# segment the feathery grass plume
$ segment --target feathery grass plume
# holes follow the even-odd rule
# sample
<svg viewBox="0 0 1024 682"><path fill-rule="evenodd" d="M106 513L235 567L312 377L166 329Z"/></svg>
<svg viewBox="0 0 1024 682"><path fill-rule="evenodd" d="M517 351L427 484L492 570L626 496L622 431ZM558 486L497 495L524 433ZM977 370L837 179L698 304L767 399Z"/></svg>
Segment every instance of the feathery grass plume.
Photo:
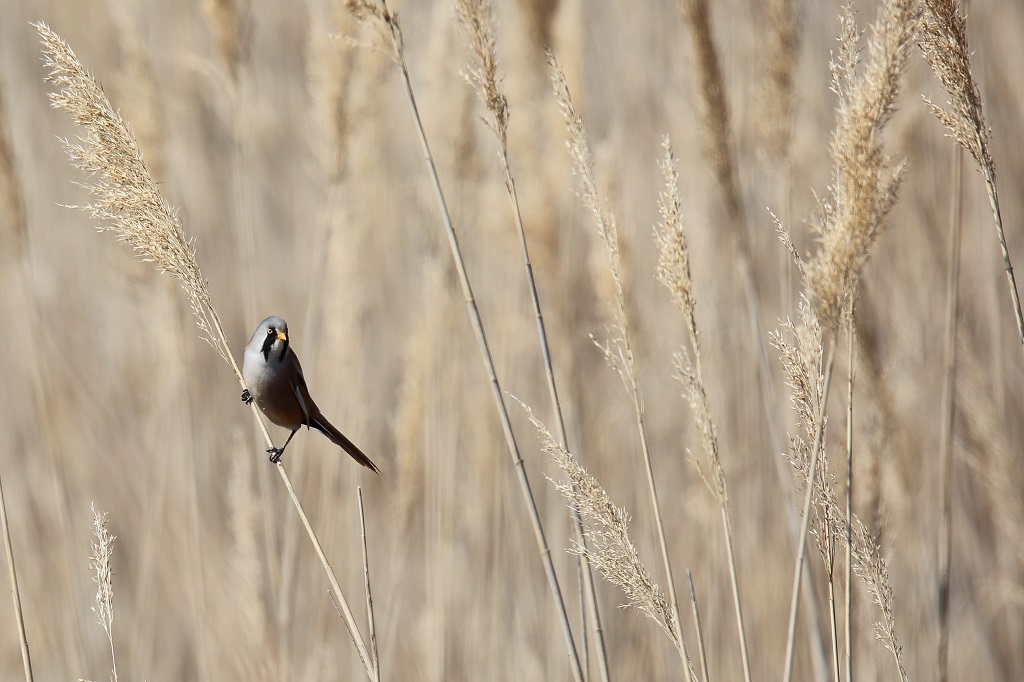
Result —
<svg viewBox="0 0 1024 682"><path fill-rule="evenodd" d="M896 200L904 169L903 163L894 163L883 150L881 133L893 114L918 16L915 0L890 0L881 7L868 44L868 63L863 73L856 72L860 59L854 13L848 4L842 13L839 54L831 60L832 89L838 97L837 124L830 143L830 152L835 170L829 197L821 201L812 225L820 235L821 246L806 268L810 291L814 294L816 311L823 324L831 331L837 330L842 317L857 296L861 272L868 259L870 250L884 227L885 219Z"/></svg>
<svg viewBox="0 0 1024 682"><path fill-rule="evenodd" d="M36 25L44 46L45 64L50 71L48 78L60 91L49 94L53 106L67 111L77 125L86 131L77 144L65 139L62 144L75 165L93 178L82 185L94 199L81 208L97 220L101 231L110 231L133 248L143 261L155 263L160 270L176 278L185 292L203 338L228 362L227 346L213 307L206 280L201 275L196 258L194 242L186 237L177 213L160 194L128 125L113 108L99 84L85 69L67 43L42 22Z"/></svg>
<svg viewBox="0 0 1024 682"><path fill-rule="evenodd" d="M997 189L995 164L991 152L990 130L985 121L982 99L971 69L965 16L960 12L956 0L923 0L924 9L918 43L925 59L950 96L949 109L936 104L925 96L925 102L960 145L973 156L984 176L994 222L1006 272L1020 340L1024 345L1024 318L1003 227Z"/></svg>
<svg viewBox="0 0 1024 682"><path fill-rule="evenodd" d="M702 441L711 475L710 479L701 463L696 461L702 476L718 502L728 509L728 495L724 475L719 456L717 430L711 417L704 384L695 311L696 302L692 290L688 247L682 225L678 171L669 138L665 136L662 141L665 155L660 164L665 182L665 190L659 196L659 211L661 219L655 230L655 239L659 254L657 278L668 290L673 300L683 313L693 355L682 348L675 356L675 364L678 372L677 377L684 387L684 394L694 411L694 419L702 435Z"/></svg>
<svg viewBox="0 0 1024 682"><path fill-rule="evenodd" d="M491 117L483 119L498 138L503 156L507 155L507 129L509 114L507 97L499 84L497 69L495 27L490 0L454 0L454 6L460 21L464 27L470 43L470 48L476 60L469 68L465 76L467 81L476 91Z"/></svg>
<svg viewBox="0 0 1024 682"><path fill-rule="evenodd" d="M113 572L111 562L115 537L107 529L107 513L98 513L93 502L90 506L93 518L93 532L96 539L91 545L90 567L94 573L93 581L98 585L93 610L109 642L111 657L113 680L117 680L116 660L112 633L113 619L113 591L112 578Z"/></svg>
<svg viewBox="0 0 1024 682"><path fill-rule="evenodd" d="M639 554L629 535L629 517L623 508L615 506L599 482L584 469L570 453L561 446L543 423L535 417L530 407L520 402L538 432L542 450L552 458L567 475L570 484L552 480L553 485L572 503L579 509L587 527L587 537L591 545L586 548L576 546L576 551L585 552L593 565L597 567L608 581L622 589L629 601L628 606L635 608L655 621L670 638L678 650L680 643L670 606L663 591L654 581L640 559Z"/></svg>
<svg viewBox="0 0 1024 682"><path fill-rule="evenodd" d="M824 362L822 330L811 305L802 295L798 305L799 323L788 320L782 324L782 329L770 332L771 343L778 350L791 392L791 403L804 430L804 435L795 434L790 437L790 449L787 456L796 474L798 492L806 492L806 485L813 485L814 516L811 520L811 530L830 576L835 554L835 541L828 515L833 506L837 506L833 478L830 471L827 446L827 415L825 409L825 389L822 369ZM815 459L812 449L816 440L820 440L819 456ZM816 469L812 477L811 466Z"/></svg>
<svg viewBox="0 0 1024 682"><path fill-rule="evenodd" d="M678 171L668 135L663 140L665 155L660 164L665 182L665 189L659 196L659 211L661 220L655 230L655 238L659 253L657 276L683 313L692 350L692 356L683 349L675 354L676 376L683 385L685 396L690 403L694 419L699 430L707 464L711 471L711 481L698 460L697 465L720 507L726 543L731 583L745 679L749 682L751 676L738 582L729 508L729 497L723 468L720 461L717 429L712 418L704 381L695 311L696 303L693 291L687 242L683 233Z"/></svg>
<svg viewBox="0 0 1024 682"><path fill-rule="evenodd" d="M949 111L925 97L926 104L962 147L972 155L983 172L995 174L993 161L990 151L990 130L984 118L982 97L972 74L967 36L966 17L961 13L955 0L923 0L923 17L917 41L925 59L951 98Z"/></svg>
<svg viewBox="0 0 1024 682"><path fill-rule="evenodd" d="M387 45L386 53L401 68L405 68L403 41L401 30L396 14L389 9L385 0L344 0L346 6L351 14L359 20L374 28L384 40Z"/></svg>
<svg viewBox="0 0 1024 682"><path fill-rule="evenodd" d="M549 51L548 58L555 95L567 126L568 138L566 144L572 161L573 171L580 183L579 195L584 205L593 215L599 236L604 244L608 259L608 265L614 288L614 301L612 307L613 322L609 330L611 337L603 345L594 340L603 353L607 362L619 376L631 399L636 420L653 512L655 518L674 622L673 632L678 636L678 648L688 667L690 663L682 633L679 606L649 448L643 418L643 405L629 332L622 281L618 232L614 215L606 210L598 194L592 157L582 119L574 105L565 76L553 53Z"/></svg>

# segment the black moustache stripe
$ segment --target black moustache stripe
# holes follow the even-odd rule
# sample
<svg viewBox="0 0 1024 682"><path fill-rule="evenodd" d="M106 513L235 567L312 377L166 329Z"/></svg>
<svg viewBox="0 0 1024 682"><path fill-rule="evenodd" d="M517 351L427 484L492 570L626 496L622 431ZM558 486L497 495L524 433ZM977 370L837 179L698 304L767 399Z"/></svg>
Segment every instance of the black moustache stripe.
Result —
<svg viewBox="0 0 1024 682"><path fill-rule="evenodd" d="M288 351L289 343L287 338L282 342L283 346L279 362L283 362Z"/></svg>
<svg viewBox="0 0 1024 682"><path fill-rule="evenodd" d="M271 348L276 337L274 335L268 334L264 341L261 351L264 355L265 361L268 361Z"/></svg>

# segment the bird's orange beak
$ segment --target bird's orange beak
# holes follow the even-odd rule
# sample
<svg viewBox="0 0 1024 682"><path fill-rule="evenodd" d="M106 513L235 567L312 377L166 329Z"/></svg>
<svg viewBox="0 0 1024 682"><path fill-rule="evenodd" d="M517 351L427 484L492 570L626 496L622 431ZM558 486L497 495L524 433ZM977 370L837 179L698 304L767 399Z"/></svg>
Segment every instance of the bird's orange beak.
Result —
<svg viewBox="0 0 1024 682"><path fill-rule="evenodd" d="M288 341L287 336L285 332L278 332L277 336L276 338L283 341Z"/></svg>

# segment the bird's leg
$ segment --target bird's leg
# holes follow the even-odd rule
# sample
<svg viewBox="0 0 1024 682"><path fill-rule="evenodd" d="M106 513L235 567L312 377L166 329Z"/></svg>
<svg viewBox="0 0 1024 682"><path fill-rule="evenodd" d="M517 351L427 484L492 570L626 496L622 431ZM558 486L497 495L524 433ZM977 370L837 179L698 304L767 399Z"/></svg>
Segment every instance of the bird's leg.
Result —
<svg viewBox="0 0 1024 682"><path fill-rule="evenodd" d="M247 406L253 402L254 398L247 388L243 390L241 395L241 399Z"/></svg>
<svg viewBox="0 0 1024 682"><path fill-rule="evenodd" d="M291 433L285 443L281 448L268 448L267 451L271 456L269 457L270 462L277 464L280 460L286 447L298 429L294 429Z"/></svg>

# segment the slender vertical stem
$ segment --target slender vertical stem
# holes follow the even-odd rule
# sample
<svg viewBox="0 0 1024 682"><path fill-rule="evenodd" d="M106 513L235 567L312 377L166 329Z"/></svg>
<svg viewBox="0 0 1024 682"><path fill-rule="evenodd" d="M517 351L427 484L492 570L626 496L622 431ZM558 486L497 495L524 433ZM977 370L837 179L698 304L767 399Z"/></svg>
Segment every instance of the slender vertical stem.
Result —
<svg viewBox="0 0 1024 682"><path fill-rule="evenodd" d="M720 505L724 529L728 559L730 581L733 597L734 609L737 621L737 627L741 650L741 659L743 666L745 682L750 682L751 676L747 643L740 597L735 555L728 506L724 503ZM705 680L708 677L705 672Z"/></svg>
<svg viewBox="0 0 1024 682"><path fill-rule="evenodd" d="M954 171L950 223L950 268L947 286L947 311L944 362L944 381L942 401L942 421L940 443L940 483L941 509L938 542L938 603L939 635L938 652L939 682L947 682L948 677L949 608L950 596L952 525L953 449L954 427L956 408L956 347L958 307L958 285L960 262L962 214L961 208L962 172L962 151L960 147L954 147Z"/></svg>
<svg viewBox="0 0 1024 682"><path fill-rule="evenodd" d="M11 583L11 588L24 670L26 682L32 682L33 676L29 647L25 630L22 608L14 560L5 501L2 484L2 479L0 479L0 525L2 531Z"/></svg>
<svg viewBox="0 0 1024 682"><path fill-rule="evenodd" d="M831 382L836 344L834 340L830 345L826 362L822 398L818 410L815 439L812 451L806 487L801 530L798 536L798 545L794 571L785 663L782 682L789 682L792 678L796 623L800 588L813 497L814 487L824 432L824 419Z"/></svg>
<svg viewBox="0 0 1024 682"><path fill-rule="evenodd" d="M276 466L318 556L328 576L329 581L339 602L344 618L344 622L356 647L357 652L370 680L375 680L374 668L350 608L316 535L304 511L282 463L278 462Z"/></svg>
<svg viewBox="0 0 1024 682"><path fill-rule="evenodd" d="M651 457L644 425L643 404L635 374L635 369L631 365L628 371L631 395L635 413L653 512L655 517L659 543L668 587L672 617L678 648L688 669L690 660L685 640L682 631L678 600L660 505L657 492ZM624 331L623 336L626 346L626 356L632 358L632 353L628 338Z"/></svg>
<svg viewBox="0 0 1024 682"><path fill-rule="evenodd" d="M838 637L837 608L836 602L834 570L834 557L835 547L831 548L831 561L829 569L829 575L827 583L828 589L829 612L832 655L832 676L835 682L839 682L840 667ZM832 543L833 539L828 541Z"/></svg>
<svg viewBox="0 0 1024 682"><path fill-rule="evenodd" d="M854 479L853 468L853 410L856 342L855 329L854 305L851 301L848 320L847 337L849 350L848 363L848 397L846 459L846 512L845 535L845 581L846 585L845 598L845 663L846 681L853 682L852 615L852 596L853 590L852 553L853 483Z"/></svg>

